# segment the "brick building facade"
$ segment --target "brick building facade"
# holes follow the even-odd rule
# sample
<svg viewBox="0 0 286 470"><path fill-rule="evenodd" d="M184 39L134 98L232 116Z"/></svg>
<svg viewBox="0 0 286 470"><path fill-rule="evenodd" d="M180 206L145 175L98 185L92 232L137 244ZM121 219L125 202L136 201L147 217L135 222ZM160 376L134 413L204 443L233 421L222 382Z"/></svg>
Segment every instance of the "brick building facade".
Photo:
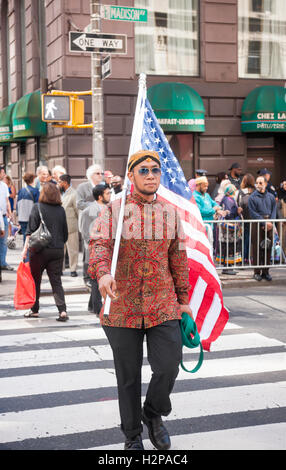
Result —
<svg viewBox="0 0 286 470"><path fill-rule="evenodd" d="M199 69L197 76L147 75L147 87L168 81L184 83L196 91L202 99L205 107L205 132L185 132L185 137L173 135L173 147L182 164L187 178L193 177L195 167L206 168L212 181L217 172L227 170L232 162L240 162L244 171L250 171L255 175L258 168L268 166L272 169L275 183L279 183L281 175L286 173L286 141L285 132L275 133L268 132L246 134L241 132L241 111L244 100L256 87L273 85L283 87L286 76L278 79L252 78L240 78L238 63L238 0L200 0L198 4L199 31L198 36ZM90 55L86 53L73 53L69 51L69 31L82 31L90 22L90 0L1 0L1 22L0 111L17 102L23 96L38 90L44 91L47 85L62 90L84 91L90 89ZM135 27L133 22L102 20L101 31L128 35L128 49L126 55L112 55L112 75L103 82L104 104L105 169L110 169L115 174L124 175L130 139L138 87L135 59ZM17 186L21 187L21 177L24 171L35 171L37 164L47 162L50 169L57 164L63 165L72 177L75 185L84 178L86 169L92 162L92 135L90 130L69 130L48 126L46 136L28 136L23 139L0 142L0 164L5 164ZM135 0L105 0L104 4L134 6ZM88 96L85 100L86 122L91 120L91 102Z"/></svg>

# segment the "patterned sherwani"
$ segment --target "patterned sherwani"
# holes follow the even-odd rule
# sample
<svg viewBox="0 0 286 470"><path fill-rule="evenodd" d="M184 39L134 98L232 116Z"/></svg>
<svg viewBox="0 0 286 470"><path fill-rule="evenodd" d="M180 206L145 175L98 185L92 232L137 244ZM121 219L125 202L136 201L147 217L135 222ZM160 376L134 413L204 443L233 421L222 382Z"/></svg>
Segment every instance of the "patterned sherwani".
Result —
<svg viewBox="0 0 286 470"><path fill-rule="evenodd" d="M187 258L185 248L180 237L180 225L171 206L158 196L150 203L135 193L126 197L126 202L122 236L120 246L115 277L117 288L117 299L112 301L109 316L103 316L103 308L100 317L102 325L109 326L135 328L147 328L155 326L167 321L181 318L179 304L189 304L189 280ZM117 220L120 207L120 199L112 203L102 215L96 228L99 237L94 237L90 242L90 250L89 273L92 278L96 276L98 280L105 274L110 274Z"/></svg>

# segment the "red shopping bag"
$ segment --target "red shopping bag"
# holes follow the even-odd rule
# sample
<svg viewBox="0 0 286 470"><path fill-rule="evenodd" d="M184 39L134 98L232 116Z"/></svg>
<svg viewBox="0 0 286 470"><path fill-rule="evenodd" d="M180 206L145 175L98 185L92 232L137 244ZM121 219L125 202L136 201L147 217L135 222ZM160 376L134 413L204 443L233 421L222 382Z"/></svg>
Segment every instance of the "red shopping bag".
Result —
<svg viewBox="0 0 286 470"><path fill-rule="evenodd" d="M17 271L17 275L16 286L14 294L14 305L16 310L23 310L31 308L34 305L36 297L35 285L34 280L31 273L29 263L20 262Z"/></svg>

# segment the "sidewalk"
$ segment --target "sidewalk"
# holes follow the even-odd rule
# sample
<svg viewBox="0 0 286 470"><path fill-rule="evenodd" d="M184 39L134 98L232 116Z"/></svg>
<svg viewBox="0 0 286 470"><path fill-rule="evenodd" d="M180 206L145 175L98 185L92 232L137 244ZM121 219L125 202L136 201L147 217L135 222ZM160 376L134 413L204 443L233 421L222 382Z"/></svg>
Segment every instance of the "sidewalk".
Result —
<svg viewBox="0 0 286 470"><path fill-rule="evenodd" d="M275 268L271 269L272 282L263 281L259 282L253 279L253 269L237 270L237 275L230 275L222 274L218 271L221 281L223 289L237 287L245 287L243 288L267 285L282 285L286 286L286 264L284 268ZM16 283L17 268L21 259L22 243L22 237L18 236L15 250L8 249L7 257L7 261L14 269L14 271L2 271L2 283L0 283L0 300L12 300L14 296L14 291ZM63 287L66 295L88 293L88 289L84 286L82 275L82 255L80 252L79 261L79 268L77 271L78 277L70 277L70 268L66 269L62 278ZM41 295L51 295L52 291L46 272L44 272L41 287Z"/></svg>

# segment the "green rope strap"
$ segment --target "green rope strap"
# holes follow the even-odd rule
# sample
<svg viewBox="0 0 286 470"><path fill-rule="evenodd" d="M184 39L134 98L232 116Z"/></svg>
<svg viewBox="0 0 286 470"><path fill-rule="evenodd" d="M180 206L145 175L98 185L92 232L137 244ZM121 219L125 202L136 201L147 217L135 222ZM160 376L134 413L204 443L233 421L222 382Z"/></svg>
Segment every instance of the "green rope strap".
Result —
<svg viewBox="0 0 286 470"><path fill-rule="evenodd" d="M199 370L202 364L203 360L203 350L202 345L200 341L200 337L197 330L196 324L192 318L188 314L184 312L182 314L182 318L180 322L182 341L183 345L189 348L194 348L200 346L200 354L198 362L195 368L191 370L186 369L183 363L183 359L181 362L181 366L183 370L190 373L194 373Z"/></svg>

